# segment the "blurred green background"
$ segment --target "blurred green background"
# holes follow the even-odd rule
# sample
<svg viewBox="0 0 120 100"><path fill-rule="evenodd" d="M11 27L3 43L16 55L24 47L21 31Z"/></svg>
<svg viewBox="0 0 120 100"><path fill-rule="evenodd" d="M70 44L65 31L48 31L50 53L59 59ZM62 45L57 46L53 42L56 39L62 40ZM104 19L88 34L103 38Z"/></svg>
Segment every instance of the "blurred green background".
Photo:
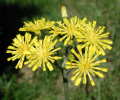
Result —
<svg viewBox="0 0 120 100"><path fill-rule="evenodd" d="M112 51L106 50L107 55L106 53L105 59L106 57L108 62L106 64L102 64L101 67L106 67L108 68L108 72L103 74L106 76L102 79L101 79L95 76L93 78L96 84L96 86L92 87L88 79L88 85L83 85L82 81L81 83L78 87L74 86L74 85L73 81L72 83L69 76L70 98L70 100L120 100L120 0L0 0L0 100L64 100L64 94L62 80L62 76L59 70L54 66L55 71L51 72L48 71L44 72L43 73L42 69L38 69L38 70L34 72L29 68L25 66L20 70L15 68L16 63L17 65L17 61L13 62L12 61L8 62L7 61L6 59L12 55L5 53L8 46L12 44L12 39L19 33L23 35L24 35L25 32L19 32L18 29L23 26L23 22L26 21L31 21L34 19L32 18L38 19L42 17L44 17L47 19L56 21L61 20L61 7L62 5L66 6L69 17L69 18L72 17L77 16L80 18L88 17L86 18L90 21L96 20L97 21L97 25L104 26L106 27L105 33L109 31L112 34L108 37L115 43L112 45L113 47ZM62 56L63 51L59 52ZM68 75L71 76L71 74Z"/></svg>

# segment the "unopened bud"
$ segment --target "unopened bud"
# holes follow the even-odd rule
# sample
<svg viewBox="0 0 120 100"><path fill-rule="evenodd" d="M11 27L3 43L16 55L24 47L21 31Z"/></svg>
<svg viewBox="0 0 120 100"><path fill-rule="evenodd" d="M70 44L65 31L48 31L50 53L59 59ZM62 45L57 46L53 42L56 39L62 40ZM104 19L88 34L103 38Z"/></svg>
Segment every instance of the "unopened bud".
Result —
<svg viewBox="0 0 120 100"><path fill-rule="evenodd" d="M64 6L63 5L61 10L62 16L62 18L64 18L68 17L67 10L66 12L66 7Z"/></svg>
<svg viewBox="0 0 120 100"><path fill-rule="evenodd" d="M67 46L72 46L74 43L72 39L68 40L67 44L69 45Z"/></svg>
<svg viewBox="0 0 120 100"><path fill-rule="evenodd" d="M74 55L72 54L71 53L68 57L68 61L69 60L71 61L75 59Z"/></svg>

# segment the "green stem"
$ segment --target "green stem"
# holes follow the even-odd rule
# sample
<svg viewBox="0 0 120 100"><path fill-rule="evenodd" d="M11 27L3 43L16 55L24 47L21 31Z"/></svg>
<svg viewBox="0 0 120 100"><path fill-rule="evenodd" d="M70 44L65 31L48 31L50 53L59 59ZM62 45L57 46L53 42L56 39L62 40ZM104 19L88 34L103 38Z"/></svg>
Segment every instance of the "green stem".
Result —
<svg viewBox="0 0 120 100"><path fill-rule="evenodd" d="M64 68L64 69L61 70L63 79L63 83L64 91L65 100L69 100L69 91L68 78L68 74L66 74L67 70L65 68L65 62L69 59L67 59L68 55L68 46L66 46L66 52L64 57L63 55L64 60L62 64L62 68Z"/></svg>
<svg viewBox="0 0 120 100"><path fill-rule="evenodd" d="M101 86L100 77L98 77L98 100L101 100ZM99 57L98 56L97 61L99 61Z"/></svg>
<svg viewBox="0 0 120 100"><path fill-rule="evenodd" d="M63 81L64 91L65 100L69 100L69 90L68 79L68 75L64 73L66 73L66 69L63 69L62 72Z"/></svg>
<svg viewBox="0 0 120 100"><path fill-rule="evenodd" d="M67 56L68 58L68 46L66 44L66 49L63 63L62 64L62 68L64 68L64 69L61 70L62 72L63 81L64 91L65 100L69 100L69 91L68 78L68 74L66 74L67 70L65 68L65 63L68 59ZM63 22L63 17L62 20ZM66 18L67 18L67 17L66 16Z"/></svg>
<svg viewBox="0 0 120 100"><path fill-rule="evenodd" d="M98 77L98 100L101 100L101 86L100 77Z"/></svg>
<svg viewBox="0 0 120 100"><path fill-rule="evenodd" d="M86 97L90 96L89 95L88 85L89 81L88 80L87 82L87 83L85 87L86 93ZM88 79L88 78L87 76L87 81Z"/></svg>

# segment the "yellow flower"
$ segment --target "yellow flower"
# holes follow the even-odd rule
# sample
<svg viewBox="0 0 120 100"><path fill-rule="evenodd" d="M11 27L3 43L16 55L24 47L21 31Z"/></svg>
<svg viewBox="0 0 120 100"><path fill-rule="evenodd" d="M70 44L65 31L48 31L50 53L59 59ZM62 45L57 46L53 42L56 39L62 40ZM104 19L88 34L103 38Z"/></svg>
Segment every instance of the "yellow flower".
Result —
<svg viewBox="0 0 120 100"><path fill-rule="evenodd" d="M53 27L55 23L54 21L49 22L51 21L45 21L45 18L41 18L40 20L34 20L34 22L29 21L31 22L24 22L24 24L23 28L20 28L19 31L26 31L35 32L36 34L40 34L41 36L41 30L46 29L50 29L50 27Z"/></svg>
<svg viewBox="0 0 120 100"><path fill-rule="evenodd" d="M108 45L110 44L114 44L112 43L114 42L108 39L106 39L110 33L109 32L102 34L104 30L105 27L103 26L104 27L99 26L98 29L95 29L96 21L93 21L93 23L90 22L82 27L80 27L81 29L80 33L77 38L77 41L80 42L84 42L84 45L82 46L84 49L85 46L92 45L97 47L97 51L102 53L102 55L106 55L105 54L104 50L106 49L110 49L111 51L112 47Z"/></svg>
<svg viewBox="0 0 120 100"><path fill-rule="evenodd" d="M71 38L72 40L74 35L76 39L77 34L79 34L79 30L80 22L82 24L83 22L84 24L87 19L85 18L82 20L81 21L78 17L77 19L77 16L70 18L70 23L67 18L64 18L63 21L63 25L61 21L59 21L56 23L60 26L58 27L53 27L54 30L53 30L48 33L53 33L52 36L53 38L60 34L65 36L63 36L63 37L58 40L61 41L66 38L68 38L64 41L64 45L66 45Z"/></svg>
<svg viewBox="0 0 120 100"><path fill-rule="evenodd" d="M15 61L13 60L19 59L19 60L15 68L17 69L18 68L22 68L24 59L26 55L30 54L30 51L28 51L32 48L33 44L37 39L37 37L33 37L35 38L32 40L31 39L31 34L30 34L26 32L25 35L26 36L23 36L19 34L16 36L18 38L14 38L13 41L12 45L14 46L8 46L8 49L11 49L9 50L7 50L6 53L13 53L11 54L15 56L11 57L10 57L6 60L11 61L9 60Z"/></svg>
<svg viewBox="0 0 120 100"><path fill-rule="evenodd" d="M98 52L95 56L96 48L97 47L90 46L89 49L86 45L85 50L85 55L82 54L82 47L79 45L77 45L77 48L79 52L79 54L75 52L77 51L73 50L75 49L71 49L71 52L77 57L78 61L77 60L67 61L66 64L66 69L77 68L73 73L74 74L75 74L71 79L72 81L76 79L75 83L73 84L76 86L78 86L80 83L83 76L83 83L85 84L87 83L86 76L87 74L91 82L92 86L96 85L95 84L93 80L92 79L90 74L95 75L95 74L98 75L98 76L103 78L104 76L103 74L95 70L99 70L102 71L107 72L107 69L105 68L100 68L96 66L99 65L101 63L107 62L106 61L106 59L103 59L99 61L95 61L95 60L101 53L99 54ZM84 75L84 76L81 75L85 74Z"/></svg>
<svg viewBox="0 0 120 100"><path fill-rule="evenodd" d="M32 54L27 56L28 61L27 61L23 64L29 64L28 67L32 67L33 66L32 70L35 71L37 68L42 66L43 67L43 71L46 71L46 65L51 72L53 70L53 68L50 62L52 62L52 63L56 60L61 59L61 57L55 56L54 57L55 52L59 50L60 49L61 49L60 47L56 49L54 49L54 45L58 42L57 41L56 39L53 43L50 36L45 36L44 40L39 40L39 41L35 43L35 47L32 49L31 50Z"/></svg>

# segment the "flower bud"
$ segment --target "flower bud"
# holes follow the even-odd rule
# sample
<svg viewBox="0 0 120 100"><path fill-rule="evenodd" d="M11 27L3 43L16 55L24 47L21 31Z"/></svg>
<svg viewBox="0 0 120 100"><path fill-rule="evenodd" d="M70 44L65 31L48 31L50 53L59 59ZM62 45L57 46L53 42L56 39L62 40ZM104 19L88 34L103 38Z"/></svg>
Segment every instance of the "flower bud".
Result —
<svg viewBox="0 0 120 100"><path fill-rule="evenodd" d="M74 42L72 42L74 41L70 39L71 40L68 40L67 44L69 45L67 46L72 46Z"/></svg>
<svg viewBox="0 0 120 100"><path fill-rule="evenodd" d="M61 10L62 16L62 18L64 18L68 17L67 10L66 12L66 7L64 6L63 5Z"/></svg>
<svg viewBox="0 0 120 100"><path fill-rule="evenodd" d="M71 61L75 59L74 55L72 54L71 53L68 57L68 61L69 60Z"/></svg>

